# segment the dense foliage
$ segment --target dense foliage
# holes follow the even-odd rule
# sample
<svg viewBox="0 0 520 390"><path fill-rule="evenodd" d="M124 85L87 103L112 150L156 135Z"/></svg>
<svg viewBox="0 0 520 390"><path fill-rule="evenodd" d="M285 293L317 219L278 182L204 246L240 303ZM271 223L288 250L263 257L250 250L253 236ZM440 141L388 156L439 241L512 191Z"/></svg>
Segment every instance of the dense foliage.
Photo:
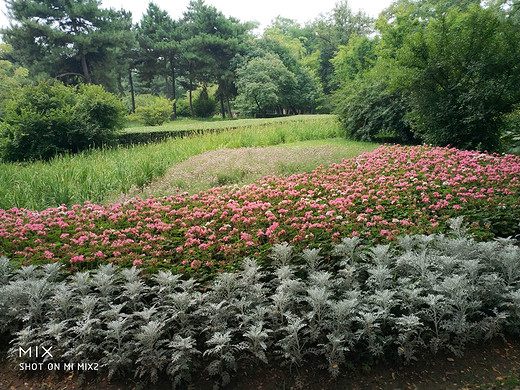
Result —
<svg viewBox="0 0 520 390"><path fill-rule="evenodd" d="M412 109L410 115L414 129L426 143L437 145L448 145L468 149L497 150L499 146L501 117L512 110L512 104L520 100L520 66L518 60L520 53L520 26L496 9L472 5L462 12L456 8L436 15L422 28L405 38L402 46L396 48L397 65L402 74L396 76L406 92Z"/></svg>
<svg viewBox="0 0 520 390"><path fill-rule="evenodd" d="M285 106L282 99L287 98L296 83L295 75L288 70L281 60L269 54L263 58L259 57L251 59L245 66L237 70L238 77L237 87L239 94L239 106L247 113L262 113L264 116L269 108L271 112L279 107Z"/></svg>
<svg viewBox="0 0 520 390"><path fill-rule="evenodd" d="M503 129L503 123L520 99L520 71L518 59L520 55L520 31L518 19L513 16L517 11L517 5L502 5L502 2L490 3L485 7L476 1L458 2L451 5L445 2L432 0L416 2L401 1L395 3L381 15L376 25L381 37L350 40L347 46L340 49L333 61L340 88L335 94L337 109L349 134L358 139L368 140L389 134L403 142L410 142L410 127L418 140L437 146L451 145L458 148L497 151L503 146L500 142Z"/></svg>
<svg viewBox="0 0 520 390"><path fill-rule="evenodd" d="M62 79L74 84L81 80L103 84L110 91L129 95L148 93L176 100L187 93L192 117L196 115L193 105L192 92L204 85L216 86L213 95L223 116L233 116L234 100L239 93L238 84L245 85L247 73L238 73L251 61L271 56L277 58L295 79L289 87L278 91L276 104L269 104L269 109L297 113L311 113L321 105L323 113L330 110L322 92L329 93L333 88L333 67L329 61L334 55L339 45L346 44L352 35L372 33L371 19L362 12L354 13L346 2L339 2L333 10L320 16L313 22L303 27L294 21L280 17L274 20L261 37L253 37L254 22L242 22L235 18L225 16L220 11L201 0L192 0L180 19L174 20L168 13L151 2L136 26L131 25L131 15L127 12L101 8L97 3L87 0L66 4L50 0L42 1L8 0L8 16L13 23L10 27L2 29L2 39L14 47L7 59L28 68L33 79L49 77ZM173 103L173 118L177 115L177 106ZM251 101L247 94L240 102Z"/></svg>
<svg viewBox="0 0 520 390"><path fill-rule="evenodd" d="M2 30L3 39L13 46L12 58L27 67L33 75L50 76L67 81L78 77L87 83L94 82L102 84L114 90L117 78L126 73L120 65L126 63L126 55L135 41L130 13L111 9L102 9L96 0L83 0L68 2L49 0L33 1L7 0L6 5L10 19L17 22Z"/></svg>
<svg viewBox="0 0 520 390"><path fill-rule="evenodd" d="M43 83L35 86L29 85L24 87L12 96L6 105L0 124L0 158L6 161L23 161L39 159L49 159L63 152L77 152L96 145L101 145L110 142L115 132L123 127L124 119L124 105L116 96L105 91L101 86L91 85L82 85L78 87L69 87L57 82L53 84Z"/></svg>
<svg viewBox="0 0 520 390"><path fill-rule="evenodd" d="M135 100L136 109L135 116L147 126L159 126L169 120L173 112L173 102L165 98L160 97L147 94L137 96Z"/></svg>
<svg viewBox="0 0 520 390"><path fill-rule="evenodd" d="M428 144L490 151L515 150L517 127L511 114L520 103L520 23L518 2L507 0L447 2L443 0L398 0L381 13L377 22L362 12L354 12L346 1L339 1L333 9L304 25L279 16L258 36L253 35L255 24L227 16L202 0L192 0L180 19L173 19L166 11L151 2L139 22L132 27L130 13L103 9L95 2L84 0L67 5L51 0L40 1L8 0L7 6L12 25L2 30L2 39L13 48L0 54L19 74L28 68L31 81L46 77L61 78L69 83L92 82L102 84L107 90L132 97L142 94L163 96L172 101L172 119L177 118L177 100L180 116L209 117L220 111L221 117L232 117L236 114L266 116L337 111L348 136L360 140L379 140ZM9 82L18 83L20 78L9 75ZM0 92L0 112L3 103Z"/></svg>
<svg viewBox="0 0 520 390"><path fill-rule="evenodd" d="M10 355L21 363L83 362L92 363L110 378L134 376L140 384L155 383L160 376L168 376L176 389L201 380L205 373L211 376L217 388L228 383L241 362L248 360L258 366L286 366L291 370L309 362L322 365L334 377L350 367L367 366L382 358L410 362L427 353L447 352L462 356L467 345L508 333L517 335L520 331L519 257L520 250L511 239L477 243L466 235L466 230L460 219L450 221L452 232L449 236L402 236L394 247L387 245L361 247L359 238L344 238L330 250L308 249L296 253L289 245L275 245L268 255L270 265L265 267L250 259L244 259L240 271L220 274L207 286L166 271L145 279L136 267L122 270L109 264L92 271L65 276L57 263L41 267L29 266L14 270L6 258L0 258L0 330L12 340ZM20 356L19 349L33 347L52 349L52 357Z"/></svg>
<svg viewBox="0 0 520 390"><path fill-rule="evenodd" d="M171 268L177 271L207 275L219 270L236 267L236 260L250 253L260 254L273 244L285 241L301 246L321 244L333 238L358 236L370 242L390 242L400 234L431 233L446 230L447 218L465 215L471 224L472 231L480 237L507 236L519 233L520 158L512 155L498 156L447 148L383 146L374 151L329 167L319 167L311 173L296 174L289 177L273 176L247 186L215 188L192 196L182 193L159 199L135 199L122 204L103 206L87 203L70 207L61 206L37 212L23 209L0 210L0 247L4 255L24 264L62 262L73 268L90 267L98 263L112 262L124 266L136 265L155 268Z"/></svg>
<svg viewBox="0 0 520 390"><path fill-rule="evenodd" d="M4 44L0 44L0 118L2 117L5 105L17 90L17 89L26 84L29 83L28 74L28 70L22 67L16 66L10 61L4 59L12 49L11 45Z"/></svg>
<svg viewBox="0 0 520 390"><path fill-rule="evenodd" d="M409 111L409 106L402 93L395 91L390 91L384 82L375 82L371 80L357 79L352 81L341 90L336 93L335 98L338 103L336 111L340 120L346 131L347 137L357 140L368 142L373 141L382 141L404 143L414 143L417 139L412 132L409 124L405 117Z"/></svg>

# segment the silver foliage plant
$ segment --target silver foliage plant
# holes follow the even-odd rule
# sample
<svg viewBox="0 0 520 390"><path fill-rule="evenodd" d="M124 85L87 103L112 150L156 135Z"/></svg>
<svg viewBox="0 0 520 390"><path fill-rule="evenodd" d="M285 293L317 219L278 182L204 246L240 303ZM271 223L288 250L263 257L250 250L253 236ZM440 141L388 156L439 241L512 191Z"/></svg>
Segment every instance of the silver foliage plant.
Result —
<svg viewBox="0 0 520 390"><path fill-rule="evenodd" d="M359 238L345 238L327 254L318 249L307 249L298 254L288 243L274 246L265 267L250 258L243 259L241 271L217 275L209 286L163 271L145 279L136 268L120 270L109 264L92 271L66 276L57 264L24 267L14 270L6 258L0 258L0 331L11 336L10 356L16 359L19 347L41 346L52 347L54 360L87 361L99 363L109 377L134 375L143 384L157 382L162 374L170 378L174 388L183 387L204 371L214 378L214 389L227 385L242 361L298 368L307 361L320 362L334 377L353 363L366 362L385 355L410 363L423 353L436 353L442 350L462 355L466 345L507 333L520 334L520 249L514 239L501 239L490 242L476 242L469 236L462 220L451 221L453 234L445 235L400 237L395 244L361 248Z"/></svg>

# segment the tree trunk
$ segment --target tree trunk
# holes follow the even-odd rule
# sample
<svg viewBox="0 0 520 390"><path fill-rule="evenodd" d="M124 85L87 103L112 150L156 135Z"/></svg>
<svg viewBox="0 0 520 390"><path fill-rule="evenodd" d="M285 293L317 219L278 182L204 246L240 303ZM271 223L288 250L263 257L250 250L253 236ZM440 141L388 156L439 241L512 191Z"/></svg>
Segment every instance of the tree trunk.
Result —
<svg viewBox="0 0 520 390"><path fill-rule="evenodd" d="M254 97L254 99L259 111L262 112L263 112L262 108L259 103L256 97Z"/></svg>
<svg viewBox="0 0 520 390"><path fill-rule="evenodd" d="M220 103L222 118L224 119L226 118L224 104L224 100L222 94L220 97Z"/></svg>
<svg viewBox="0 0 520 390"><path fill-rule="evenodd" d="M174 63L172 58L170 61L171 74L172 80L172 91L173 107L172 120L174 120L177 118L176 105L176 89L175 72L175 68Z"/></svg>
<svg viewBox="0 0 520 390"><path fill-rule="evenodd" d="M166 98L169 99L170 99L170 86L168 78L168 74L165 74L165 80L166 94Z"/></svg>
<svg viewBox="0 0 520 390"><path fill-rule="evenodd" d="M226 96L227 108L229 118L233 118L233 112L232 114L229 98L230 97Z"/></svg>
<svg viewBox="0 0 520 390"><path fill-rule="evenodd" d="M86 83L89 84L91 83L91 79L88 68L85 53L83 52L83 48L79 47L80 59L82 70L85 80ZM75 18L71 18L71 23L72 31L76 34L78 33L77 22Z"/></svg>
<svg viewBox="0 0 520 390"><path fill-rule="evenodd" d="M84 53L81 53L81 63L83 74L85 78L86 83L89 84L91 83L91 78L89 73L87 64L86 59L86 57Z"/></svg>
<svg viewBox="0 0 520 390"><path fill-rule="evenodd" d="M120 96L122 96L124 93L124 89L122 83L122 76L121 72L119 72L117 73L117 77L118 91Z"/></svg>
<svg viewBox="0 0 520 390"><path fill-rule="evenodd" d="M190 80L189 95L189 101L192 118L195 118L195 115L193 107L192 98L192 94L193 84L192 80Z"/></svg>
<svg viewBox="0 0 520 390"><path fill-rule="evenodd" d="M135 113L135 97L133 81L132 73L132 69L130 67L129 72L129 81L131 94L132 106L132 112Z"/></svg>

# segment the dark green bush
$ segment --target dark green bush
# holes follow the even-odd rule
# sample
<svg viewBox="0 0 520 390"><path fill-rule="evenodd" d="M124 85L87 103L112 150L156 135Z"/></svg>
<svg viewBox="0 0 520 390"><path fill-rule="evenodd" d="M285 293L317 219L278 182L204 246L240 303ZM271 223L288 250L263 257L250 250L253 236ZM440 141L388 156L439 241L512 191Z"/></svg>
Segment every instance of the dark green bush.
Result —
<svg viewBox="0 0 520 390"><path fill-rule="evenodd" d="M515 18L507 16L495 7L483 7L477 2L462 11L456 6L443 13L438 4L434 9L438 16L434 18L424 17L422 22L417 22L418 33L406 34L395 54L397 68L387 72L395 76L393 85L404 91L411 108L409 116L414 131L425 143L437 146L451 146L459 149L496 151L500 150L501 124L499 119L512 110L513 105L520 101L520 64L518 60L520 51L520 29ZM382 32L383 40L395 36L396 31ZM397 24L409 18L399 17Z"/></svg>
<svg viewBox="0 0 520 390"><path fill-rule="evenodd" d="M49 159L58 154L68 152L75 153L92 147L110 143L114 137L117 130L122 129L124 122L124 106L116 96L105 91L101 86L93 85L84 85L77 87L71 87L58 83L40 83L39 85L23 87L6 106L5 114L0 122L0 158L5 161L25 161L39 159Z"/></svg>
<svg viewBox="0 0 520 390"><path fill-rule="evenodd" d="M189 101L186 99L177 99L176 102L176 113L178 117L191 117L191 112L189 104Z"/></svg>
<svg viewBox="0 0 520 390"><path fill-rule="evenodd" d="M369 142L376 141L388 141L400 143L414 143L416 140L406 119L406 115L409 109L408 105L401 93L390 91L383 82L359 79L349 83L335 95L336 105L336 112L346 131L347 136L356 140Z"/></svg>
<svg viewBox="0 0 520 390"><path fill-rule="evenodd" d="M145 94L136 97L136 117L146 125L149 126L159 126L169 120L173 112L173 102L166 98Z"/></svg>
<svg viewBox="0 0 520 390"><path fill-rule="evenodd" d="M217 107L216 105L216 101L213 96L209 96L207 89L203 88L193 102L193 106L194 112L196 117L207 118L212 117L216 111Z"/></svg>

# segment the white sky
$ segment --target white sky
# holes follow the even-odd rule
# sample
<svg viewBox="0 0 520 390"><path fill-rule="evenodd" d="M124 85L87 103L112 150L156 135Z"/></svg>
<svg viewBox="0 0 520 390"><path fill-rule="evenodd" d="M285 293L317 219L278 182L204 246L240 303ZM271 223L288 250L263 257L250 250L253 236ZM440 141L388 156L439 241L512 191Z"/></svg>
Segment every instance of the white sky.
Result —
<svg viewBox="0 0 520 390"><path fill-rule="evenodd" d="M298 21L302 24L315 19L319 14L323 14L332 10L338 0L258 0L254 1L234 0L205 0L206 4L213 5L225 15L235 17L243 21L260 21L260 32L278 15ZM148 6L148 0L131 0L127 1L115 0L102 0L102 8L124 9L132 12L134 22L138 22ZM391 4L391 0L349 0L350 7L354 11L362 10L370 16L375 17L385 8ZM169 13L172 18L178 19L187 8L190 0L155 0L154 3ZM0 27L8 27L8 20L5 15L6 9L5 0L0 0Z"/></svg>

